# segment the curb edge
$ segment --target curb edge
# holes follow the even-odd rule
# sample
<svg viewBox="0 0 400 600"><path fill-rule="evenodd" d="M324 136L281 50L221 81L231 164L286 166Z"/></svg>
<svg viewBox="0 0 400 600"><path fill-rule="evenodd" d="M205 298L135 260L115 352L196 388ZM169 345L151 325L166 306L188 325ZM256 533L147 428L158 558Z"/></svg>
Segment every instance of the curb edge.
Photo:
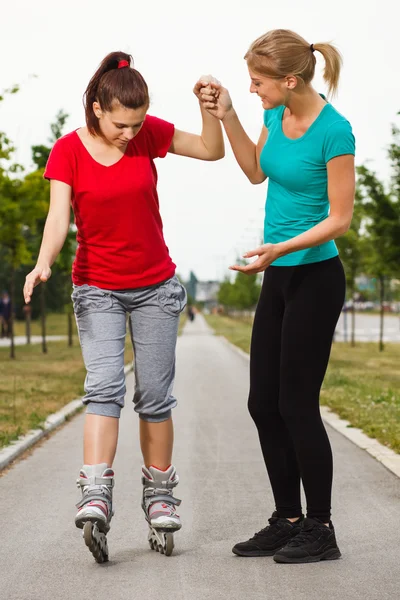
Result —
<svg viewBox="0 0 400 600"><path fill-rule="evenodd" d="M327 406L321 404L321 416L326 423L361 449L365 451L373 457L395 475L400 478L400 455L382 444L376 439L368 437L361 429L354 427L346 420L342 419ZM250 357L248 353L245 352L230 342L222 335L217 337L243 358L249 361Z"/></svg>
<svg viewBox="0 0 400 600"><path fill-rule="evenodd" d="M64 423L72 416L80 410L83 406L81 397L70 402L57 412L52 414L47 417L44 423L43 428L29 431L29 432L0 451L0 472L10 465L12 462L58 427ZM133 369L133 364L129 364L124 367L125 375Z"/></svg>

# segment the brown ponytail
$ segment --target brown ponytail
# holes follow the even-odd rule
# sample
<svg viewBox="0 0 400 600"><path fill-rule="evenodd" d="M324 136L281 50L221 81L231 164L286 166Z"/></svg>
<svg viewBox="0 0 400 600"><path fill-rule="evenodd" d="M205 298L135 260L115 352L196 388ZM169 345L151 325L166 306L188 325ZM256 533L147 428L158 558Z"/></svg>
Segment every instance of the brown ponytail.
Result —
<svg viewBox="0 0 400 600"><path fill-rule="evenodd" d="M84 94L84 101L86 121L89 132L93 135L101 135L98 118L96 116L93 109L93 103L97 101L103 111L111 111L116 102L120 104L124 107L135 109L149 105L149 96L147 84L142 76L137 70L132 67L117 68L120 61L127 61L129 65L133 64L132 56L122 52L114 52L109 54L104 58L99 67L91 79Z"/></svg>
<svg viewBox="0 0 400 600"><path fill-rule="evenodd" d="M289 30L279 29L267 32L252 43L245 56L248 66L256 72L267 77L279 79L291 75L298 77L306 84L310 83L314 77L316 61L313 51L319 51L325 59L324 79L328 86L329 94L334 95L337 90L342 62L342 58L338 50L329 43L317 43L311 44L295 32Z"/></svg>

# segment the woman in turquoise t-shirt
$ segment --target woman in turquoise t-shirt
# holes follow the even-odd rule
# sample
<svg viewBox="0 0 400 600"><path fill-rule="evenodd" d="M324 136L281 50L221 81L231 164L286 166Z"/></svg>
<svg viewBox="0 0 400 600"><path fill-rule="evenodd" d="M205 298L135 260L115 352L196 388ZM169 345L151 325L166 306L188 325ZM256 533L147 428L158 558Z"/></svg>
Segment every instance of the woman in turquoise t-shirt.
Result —
<svg viewBox="0 0 400 600"><path fill-rule="evenodd" d="M216 84L212 93L204 91L202 98L205 108L222 121L237 161L252 184L269 180L265 214L264 245L243 256L258 258L246 266L235 265L232 269L249 273L266 271L254 321L251 350L249 410L256 424L276 506L268 525L248 541L236 544L232 552L241 556L273 556L276 562L294 563L336 559L340 556L331 519L332 451L319 411L319 394L328 363L334 331L345 297L345 277L334 239L348 231L352 216L355 182L354 159L355 145L350 123L311 86L316 64L314 52L319 51L325 59L324 77L330 93L337 90L342 57L331 44L310 44L300 36L288 30L273 30L257 39L246 54L251 82L250 91L260 97L264 111L264 123L257 145L248 138L233 107L228 91ZM307 519L303 518L299 481L303 482L307 503Z"/></svg>

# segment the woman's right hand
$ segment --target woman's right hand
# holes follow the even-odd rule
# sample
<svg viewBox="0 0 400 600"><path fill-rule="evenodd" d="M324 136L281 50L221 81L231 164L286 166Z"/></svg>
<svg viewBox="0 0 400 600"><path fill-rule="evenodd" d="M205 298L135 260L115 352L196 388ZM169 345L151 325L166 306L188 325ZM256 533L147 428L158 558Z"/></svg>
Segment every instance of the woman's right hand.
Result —
<svg viewBox="0 0 400 600"><path fill-rule="evenodd" d="M202 105L207 111L218 119L223 120L233 109L232 101L228 90L219 83L210 82L207 86L212 88L213 95L207 94L207 87L201 90L200 98L199 98Z"/></svg>
<svg viewBox="0 0 400 600"><path fill-rule="evenodd" d="M50 278L51 274L51 270L49 266L41 266L37 265L26 277L25 286L24 284L23 293L26 305L30 302L33 293L33 289L41 282L46 282Z"/></svg>

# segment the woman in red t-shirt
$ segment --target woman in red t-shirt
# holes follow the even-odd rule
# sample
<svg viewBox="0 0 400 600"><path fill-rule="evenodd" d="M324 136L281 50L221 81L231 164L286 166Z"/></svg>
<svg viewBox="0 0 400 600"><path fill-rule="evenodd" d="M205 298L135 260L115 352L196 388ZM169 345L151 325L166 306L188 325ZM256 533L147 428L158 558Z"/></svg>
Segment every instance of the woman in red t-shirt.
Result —
<svg viewBox="0 0 400 600"><path fill-rule="evenodd" d="M132 56L115 51L105 58L89 83L85 93L86 126L64 136L56 142L46 166L45 177L50 180L50 207L37 264L27 277L24 289L25 302L29 303L35 286L49 279L52 266L64 243L69 228L71 203L75 217L78 247L72 270L74 308L87 375L83 402L87 405L84 430L84 462L78 481L83 495L75 521L77 527L83 528L85 541L99 563L108 558L106 537L112 516L113 463L117 445L119 418L125 395L124 356L126 321L128 315L135 356L135 409L140 417L140 439L144 465L142 470L143 496L142 506L150 528L149 539L151 547L171 554L173 546L173 532L182 527L175 507L180 503L171 492L180 480L172 463L173 431L171 409L177 404L172 392L175 369L175 350L179 317L186 304L186 292L175 275L175 268L165 243L157 193L157 174L153 159L164 157L167 152L204 160L217 160L225 156L221 124L200 105L203 124L201 136L173 129L173 124L148 115L149 97L147 85L141 74L131 66ZM194 93L199 99L201 92L212 93L208 78L203 78L195 84Z"/></svg>

